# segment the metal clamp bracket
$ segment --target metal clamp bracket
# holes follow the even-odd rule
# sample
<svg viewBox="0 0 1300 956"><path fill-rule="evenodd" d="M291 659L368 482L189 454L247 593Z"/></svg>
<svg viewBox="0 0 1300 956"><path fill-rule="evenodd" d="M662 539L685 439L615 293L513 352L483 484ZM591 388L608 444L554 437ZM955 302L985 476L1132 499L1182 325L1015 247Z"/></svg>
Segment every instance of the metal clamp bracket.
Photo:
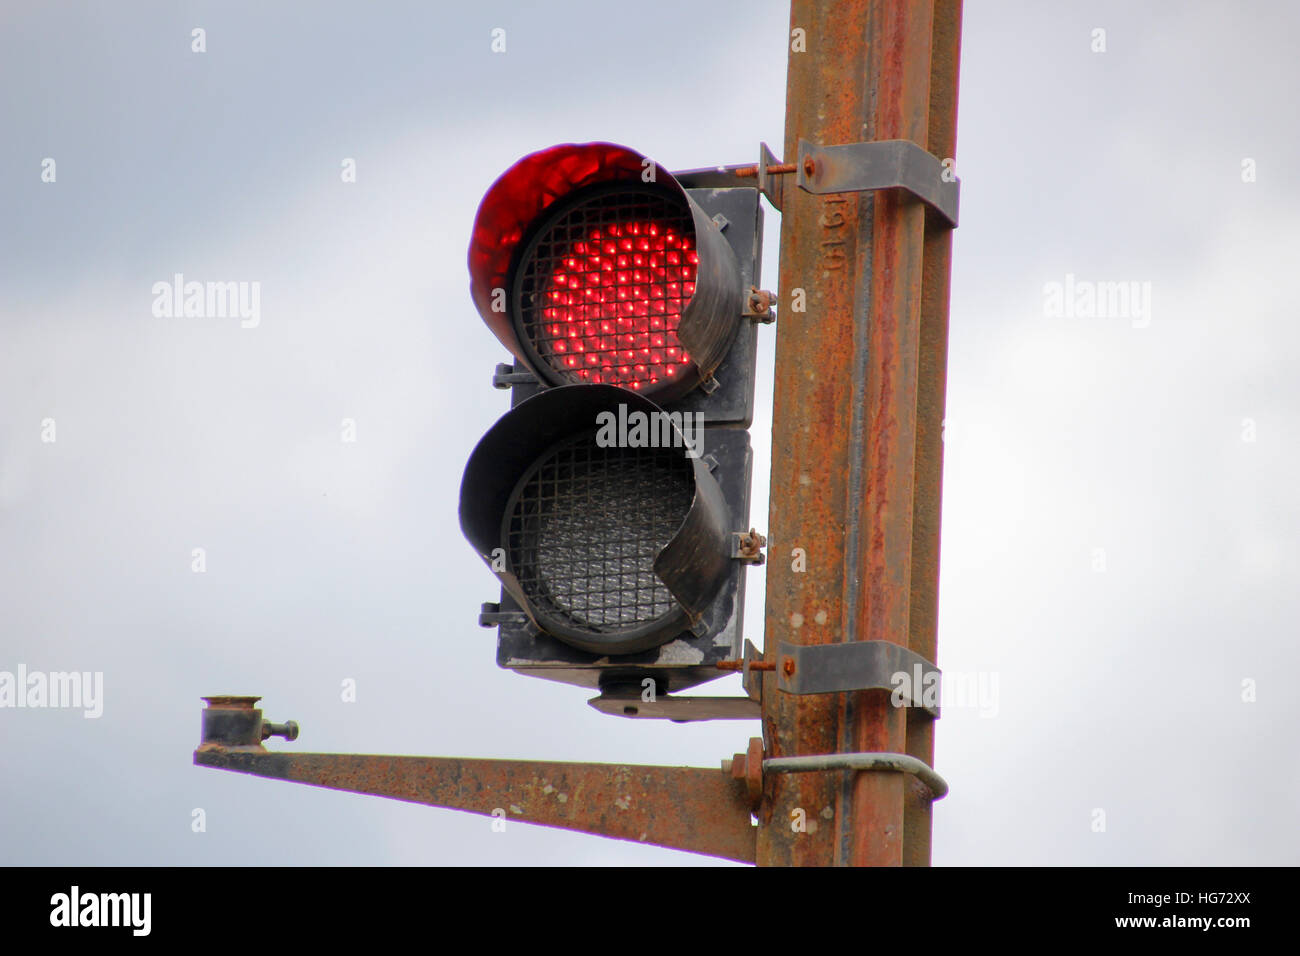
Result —
<svg viewBox="0 0 1300 956"><path fill-rule="evenodd" d="M772 292L751 286L750 290L742 316L752 322L763 324L770 324L776 321L776 317L772 310L772 304L775 296Z"/></svg>
<svg viewBox="0 0 1300 956"><path fill-rule="evenodd" d="M731 536L731 544L730 557L743 562L756 565L761 565L765 563L765 556L762 552L762 548L766 546L766 538L752 528L747 532L733 532Z"/></svg>
<svg viewBox="0 0 1300 956"><path fill-rule="evenodd" d="M533 385L540 384L534 374L521 366L517 370L516 367L506 363L497 363L492 380L493 387L497 389L508 389L518 384L527 385Z"/></svg>
<svg viewBox="0 0 1300 956"><path fill-rule="evenodd" d="M759 702L747 697L714 697L665 695L646 702L640 695L603 695L587 700L590 706L604 714L639 719L664 719L679 723L716 720L744 720L761 718L761 710Z"/></svg>
<svg viewBox="0 0 1300 956"><path fill-rule="evenodd" d="M527 622L527 616L521 611L502 611L499 603L491 602L481 603L481 610L478 621L480 627L494 627L504 624L523 624Z"/></svg>
<svg viewBox="0 0 1300 956"><path fill-rule="evenodd" d="M892 140L825 146L800 139L798 160L794 165L799 187L811 193L820 194L866 191L890 188L903 188L937 211L953 227L957 227L960 181L954 177L945 180L946 169L940 159L909 140Z"/></svg>
<svg viewBox="0 0 1300 956"><path fill-rule="evenodd" d="M781 642L778 647L776 671L779 689L793 695L820 694L872 689L900 691L909 706L922 708L937 718L941 715L939 706L941 671L935 665L906 647L886 641L851 641L837 644L798 645Z"/></svg>
<svg viewBox="0 0 1300 956"><path fill-rule="evenodd" d="M756 668L755 664L761 664L763 660L762 654L750 640L746 639L744 643L742 662L742 685L748 697L755 701L762 702L762 678L761 673L764 668Z"/></svg>
<svg viewBox="0 0 1300 956"><path fill-rule="evenodd" d="M913 774L932 791L933 799L940 799L949 793L949 784L925 762L908 754L885 752L856 752L848 753L770 758L762 760L763 773L811 772L844 769L866 771L893 771Z"/></svg>
<svg viewBox="0 0 1300 956"><path fill-rule="evenodd" d="M761 142L759 161L756 167L756 176L760 193L778 210L782 209L783 196L781 190L781 180L773 178L770 168L780 165L766 142Z"/></svg>
<svg viewBox="0 0 1300 956"><path fill-rule="evenodd" d="M684 189L701 188L716 189L740 187L755 188L752 184L737 181L748 179L757 179L757 188L778 211L782 207L783 183L780 174L792 172L794 167L780 164L766 143L760 143L759 162L755 165L751 164L731 165L674 171L672 175Z"/></svg>

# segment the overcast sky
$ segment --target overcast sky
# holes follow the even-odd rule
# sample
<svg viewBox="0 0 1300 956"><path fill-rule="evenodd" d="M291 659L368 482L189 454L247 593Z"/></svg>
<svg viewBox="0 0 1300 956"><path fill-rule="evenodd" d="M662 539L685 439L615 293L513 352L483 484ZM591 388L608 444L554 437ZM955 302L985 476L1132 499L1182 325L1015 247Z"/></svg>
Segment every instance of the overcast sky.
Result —
<svg viewBox="0 0 1300 956"><path fill-rule="evenodd" d="M783 2L616 4L554 1L543 4L4 4L0 18L0 671L103 671L103 712L0 708L0 862L36 864L716 864L704 857L517 824L495 834L485 818L192 767L203 694L260 693L268 718L302 723L297 749L715 766L757 732L757 723L669 724L597 715L582 690L498 670L492 633L475 626L479 602L496 598L495 582L460 535L455 510L462 465L508 400L488 382L503 353L470 302L464 254L479 196L514 159L555 142L625 142L671 169L751 161L761 140L781 151L789 12ZM1288 2L1087 2L970 3L965 14L957 156L963 204L954 246L939 648L944 671L997 678L996 706L948 707L937 729L937 766L953 790L935 809L935 864L1295 864L1300 861L1296 748L1300 542L1297 494L1296 260L1300 10ZM258 320L155 316L152 287L175 276L261 284ZM1146 305L1119 316L1053 314L1050 289L1134 281ZM754 523L765 527L774 329L761 329ZM751 571L747 636L761 643L762 572ZM766 286L775 286L779 215L767 209ZM343 419L356 421L356 442L340 441ZM492 29L505 29L506 52L492 52ZM733 677L708 692L739 693Z"/></svg>

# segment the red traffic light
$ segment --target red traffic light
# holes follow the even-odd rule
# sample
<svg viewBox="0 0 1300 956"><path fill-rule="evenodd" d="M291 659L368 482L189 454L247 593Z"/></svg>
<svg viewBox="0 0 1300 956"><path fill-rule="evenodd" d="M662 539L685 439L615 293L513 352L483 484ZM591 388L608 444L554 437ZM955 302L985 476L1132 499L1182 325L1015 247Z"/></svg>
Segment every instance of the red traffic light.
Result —
<svg viewBox="0 0 1300 956"><path fill-rule="evenodd" d="M558 145L522 158L495 182L480 204L469 252L472 296L480 313L497 338L545 384L611 384L634 390L663 402L680 397L705 380L727 354L740 323L745 300L736 257L720 230L673 177L637 152L611 143Z"/></svg>

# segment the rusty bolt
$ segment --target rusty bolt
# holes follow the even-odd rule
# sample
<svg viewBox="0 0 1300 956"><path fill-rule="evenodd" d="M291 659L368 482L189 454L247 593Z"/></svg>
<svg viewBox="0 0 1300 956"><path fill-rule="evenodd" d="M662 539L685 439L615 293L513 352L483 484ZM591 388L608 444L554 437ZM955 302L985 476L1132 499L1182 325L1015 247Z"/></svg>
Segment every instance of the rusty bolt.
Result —
<svg viewBox="0 0 1300 956"><path fill-rule="evenodd" d="M758 559L762 557L761 550L766 544L766 538L751 527L749 532L742 535L740 541L740 550L742 558L753 559Z"/></svg>
<svg viewBox="0 0 1300 956"><path fill-rule="evenodd" d="M715 662L715 668L720 670L731 671L743 671L745 662L742 660L723 660ZM767 662L759 660L754 660L749 662L749 669L752 671L773 671L777 668L774 662Z"/></svg>
<svg viewBox="0 0 1300 956"><path fill-rule="evenodd" d="M810 156L804 160L804 171L807 176L812 176L815 172L815 164L813 158Z"/></svg>
<svg viewBox="0 0 1300 956"><path fill-rule="evenodd" d="M794 657L786 655L783 659L782 669L784 674L788 677L794 675L796 668Z"/></svg>
<svg viewBox="0 0 1300 956"><path fill-rule="evenodd" d="M768 175L792 173L798 168L792 163L785 163L783 164L774 164L766 167L766 171ZM757 176L759 172L758 166L747 166L734 169L734 175L741 178L752 178Z"/></svg>
<svg viewBox="0 0 1300 956"><path fill-rule="evenodd" d="M263 740L273 736L282 737L288 741L295 741L299 734L299 726L296 721L290 720L282 724L277 724L269 722L263 722L261 731Z"/></svg>
<svg viewBox="0 0 1300 956"><path fill-rule="evenodd" d="M772 306L776 295L770 291L759 289L755 286L751 286L749 295L745 309L744 315L754 321L768 324L774 321L775 317L772 312Z"/></svg>
<svg viewBox="0 0 1300 956"><path fill-rule="evenodd" d="M745 781L747 794L753 807L757 808L761 800L763 779L762 774L763 745L762 738L751 738L746 753L736 753L730 761L723 761L723 771L729 773L733 779Z"/></svg>

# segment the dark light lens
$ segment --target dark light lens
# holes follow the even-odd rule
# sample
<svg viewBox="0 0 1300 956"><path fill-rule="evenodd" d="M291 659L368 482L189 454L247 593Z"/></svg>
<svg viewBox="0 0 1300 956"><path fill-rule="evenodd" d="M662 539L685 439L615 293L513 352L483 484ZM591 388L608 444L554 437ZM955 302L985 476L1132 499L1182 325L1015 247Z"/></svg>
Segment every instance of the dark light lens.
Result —
<svg viewBox="0 0 1300 956"><path fill-rule="evenodd" d="M626 635L652 628L668 616L680 614L679 605L653 571L654 559L680 528L694 499L694 479L691 464L678 448L599 448L592 432L554 448L522 478L512 498L504 527L510 566L543 624L557 634Z"/></svg>

